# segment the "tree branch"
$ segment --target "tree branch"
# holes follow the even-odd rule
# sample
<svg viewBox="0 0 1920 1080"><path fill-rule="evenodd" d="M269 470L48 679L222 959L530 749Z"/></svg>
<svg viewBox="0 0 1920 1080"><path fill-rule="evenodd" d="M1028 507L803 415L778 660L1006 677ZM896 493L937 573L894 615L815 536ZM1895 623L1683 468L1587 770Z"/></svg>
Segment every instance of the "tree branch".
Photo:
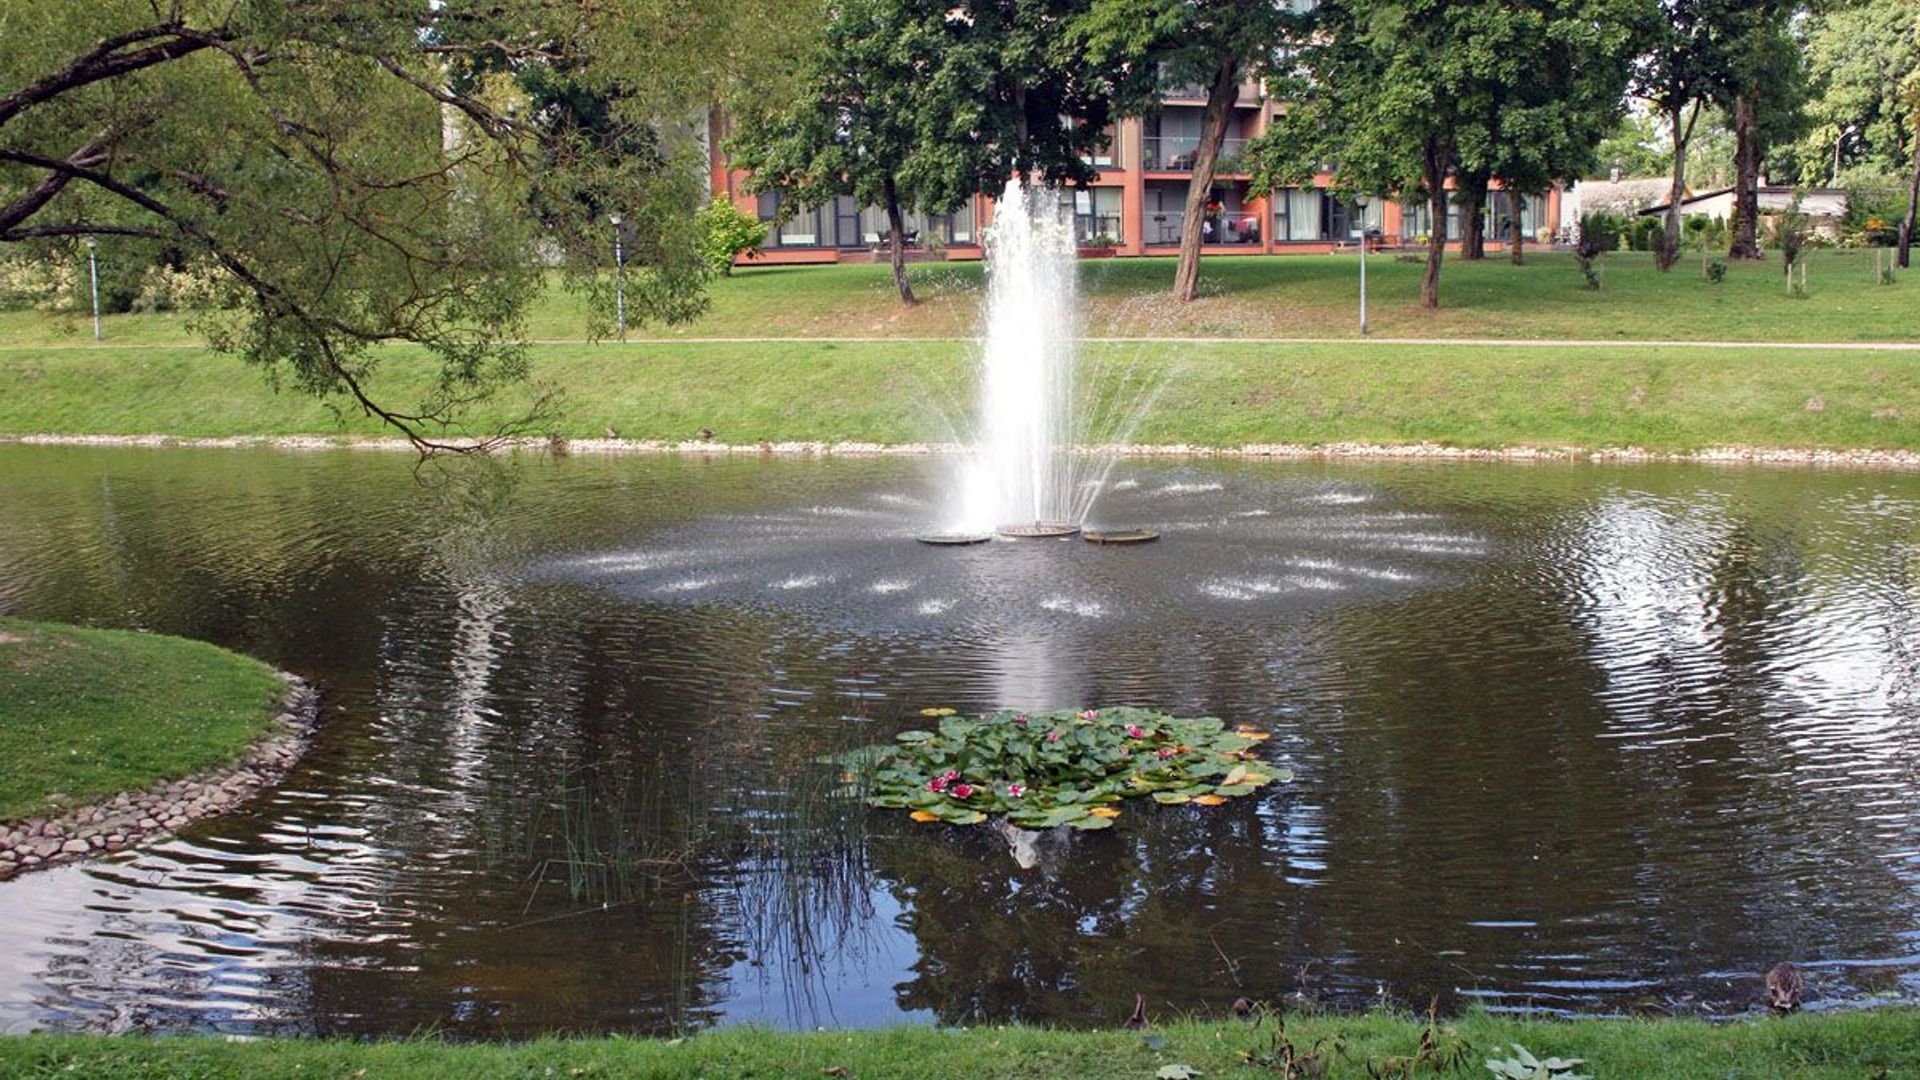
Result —
<svg viewBox="0 0 1920 1080"><path fill-rule="evenodd" d="M80 87L174 60L210 46L227 38L224 30L193 31L176 22L157 25L105 40L58 71L0 99L0 127L28 108ZM133 45L160 38L174 39L130 52L118 51Z"/></svg>

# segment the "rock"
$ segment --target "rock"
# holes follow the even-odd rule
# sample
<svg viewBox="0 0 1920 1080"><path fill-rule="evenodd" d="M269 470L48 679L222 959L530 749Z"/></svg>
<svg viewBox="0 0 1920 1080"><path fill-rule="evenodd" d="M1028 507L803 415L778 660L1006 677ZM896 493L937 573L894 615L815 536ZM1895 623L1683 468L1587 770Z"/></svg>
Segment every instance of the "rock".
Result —
<svg viewBox="0 0 1920 1080"><path fill-rule="evenodd" d="M66 841L59 849L60 853L73 854L84 854L90 849L87 841L77 838Z"/></svg>

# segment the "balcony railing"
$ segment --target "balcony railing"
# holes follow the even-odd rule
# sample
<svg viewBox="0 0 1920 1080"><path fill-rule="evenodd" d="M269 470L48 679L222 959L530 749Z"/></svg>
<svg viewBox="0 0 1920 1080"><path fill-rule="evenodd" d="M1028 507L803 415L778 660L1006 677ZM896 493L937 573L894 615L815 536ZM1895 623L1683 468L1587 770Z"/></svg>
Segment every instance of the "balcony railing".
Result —
<svg viewBox="0 0 1920 1080"><path fill-rule="evenodd" d="M1261 225L1259 216L1245 213L1221 212L1203 223L1202 243L1209 245L1258 245L1261 241ZM1171 245L1180 243L1185 211L1166 211L1152 210L1147 212L1144 223L1145 243L1152 245Z"/></svg>
<svg viewBox="0 0 1920 1080"><path fill-rule="evenodd" d="M1149 171L1191 172L1194 168L1200 141L1199 136L1150 136L1143 138L1142 168ZM1239 171L1239 160L1247 139L1228 138L1223 140L1216 166L1216 172L1227 173Z"/></svg>
<svg viewBox="0 0 1920 1080"><path fill-rule="evenodd" d="M1118 243L1125 239L1122 227L1122 216L1118 214L1075 214L1075 229L1076 241L1081 244Z"/></svg>

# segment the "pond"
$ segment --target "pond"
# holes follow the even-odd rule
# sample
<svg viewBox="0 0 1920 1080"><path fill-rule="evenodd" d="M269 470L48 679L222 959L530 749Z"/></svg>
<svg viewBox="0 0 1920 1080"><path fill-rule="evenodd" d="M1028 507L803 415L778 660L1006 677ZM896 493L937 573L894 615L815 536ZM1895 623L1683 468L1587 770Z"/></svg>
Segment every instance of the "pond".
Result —
<svg viewBox="0 0 1920 1080"><path fill-rule="evenodd" d="M1235 997L1573 1012L1749 1010L1773 961L1802 962L1817 1006L1920 998L1920 475L1656 466L1121 461L1093 519L1162 529L1159 543L1121 550L1068 541L1005 541L954 550L917 545L950 469L942 459L530 458L481 479L424 483L399 454L0 447L0 614L162 630L231 646L313 679L324 694L323 729L285 784L234 814L135 852L0 882L0 1030L172 1030L519 1037L554 1031L675 1032L742 1020L784 1026L1025 1022L1106 1027L1144 993L1157 1013L1222 1011ZM1042 841L1038 866L1022 870L999 837L847 805L819 757L926 723L918 710L1123 703L1256 725L1274 733L1260 752L1296 778L1217 808L1130 806L1114 829Z"/></svg>

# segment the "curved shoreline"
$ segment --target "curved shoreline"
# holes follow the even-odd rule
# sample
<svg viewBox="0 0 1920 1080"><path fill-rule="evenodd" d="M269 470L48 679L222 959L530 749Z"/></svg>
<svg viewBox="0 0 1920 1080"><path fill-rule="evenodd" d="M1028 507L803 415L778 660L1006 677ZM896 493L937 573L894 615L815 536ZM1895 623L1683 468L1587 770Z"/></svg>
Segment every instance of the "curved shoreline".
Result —
<svg viewBox="0 0 1920 1080"><path fill-rule="evenodd" d="M1476 449L1435 443L1338 442L1313 444L1265 443L1222 448L1187 444L1127 444L1080 447L1084 451L1140 458L1419 460L1478 462L1583 462L1601 464L1661 463L1920 470L1920 450L1863 448L1848 449L1727 446L1688 451L1658 451L1635 447L1515 446ZM967 448L957 443L890 443L802 440L745 444L690 440L680 441L604 438L520 438L502 444L502 450L605 455L668 454L790 456L923 456L965 453ZM0 445L310 451L341 450L413 452L413 444L396 437L305 435L263 436L79 435L0 435ZM455 445L475 445L481 440L453 439Z"/></svg>
<svg viewBox="0 0 1920 1080"><path fill-rule="evenodd" d="M53 815L0 823L0 881L31 871L124 849L174 832L192 822L232 810L283 778L307 749L318 717L318 695L302 678L282 672L289 689L267 731L256 737L233 762L174 780L160 780L142 791L126 791Z"/></svg>

